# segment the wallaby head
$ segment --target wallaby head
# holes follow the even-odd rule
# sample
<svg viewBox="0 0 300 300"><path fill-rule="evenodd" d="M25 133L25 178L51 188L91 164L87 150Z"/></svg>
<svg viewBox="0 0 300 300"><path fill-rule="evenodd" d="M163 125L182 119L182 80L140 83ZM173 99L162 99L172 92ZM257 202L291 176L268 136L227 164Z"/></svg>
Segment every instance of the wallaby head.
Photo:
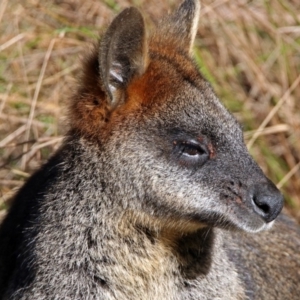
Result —
<svg viewBox="0 0 300 300"><path fill-rule="evenodd" d="M70 130L62 146L46 164L34 174L17 194L12 207L0 229L0 299L222 299L246 299L246 294L252 299L292 299L296 295L299 275L291 276L287 283L280 275L284 269L290 272L296 269L298 257L291 254L299 250L300 240L296 229L289 225L260 235L241 234L237 231L256 232L269 227L282 209L283 198L272 182L267 179L246 149L241 128L236 120L223 106L199 71L192 57L192 49L197 30L200 6L198 0L185 0L176 12L160 22L154 32L148 34L142 14L135 8L126 9L115 18L99 44L85 60L78 90L70 103L69 116ZM285 227L292 234L295 242L291 243L285 236ZM281 284L274 289L273 282L280 278ZM229 232L223 228L237 230Z"/></svg>
<svg viewBox="0 0 300 300"><path fill-rule="evenodd" d="M113 168L112 183L114 187L115 198L122 201L113 204L121 206L124 211L129 211L137 218L143 218L160 226L172 226L180 232L192 231L204 226L214 226L241 229L254 232L264 229L281 211L283 198L272 182L266 178L246 149L241 128L237 121L222 105L209 84L200 74L191 54L198 24L200 5L198 0L186 0L175 13L164 19L157 27L155 32L148 34L141 13L135 8L127 8L117 16L108 29L98 48L86 61L79 91L71 104L71 128L85 139L95 142L105 155L105 162L108 168Z"/></svg>

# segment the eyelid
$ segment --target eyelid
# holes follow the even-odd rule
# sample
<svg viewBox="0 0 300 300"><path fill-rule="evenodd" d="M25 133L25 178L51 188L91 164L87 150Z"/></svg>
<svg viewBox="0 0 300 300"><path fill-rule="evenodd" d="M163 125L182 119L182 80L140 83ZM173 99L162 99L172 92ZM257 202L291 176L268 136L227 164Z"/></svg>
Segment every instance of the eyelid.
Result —
<svg viewBox="0 0 300 300"><path fill-rule="evenodd" d="M174 149L174 153L178 153L176 155L178 160L189 164L194 165L201 164L201 165L207 161L209 159L210 155L210 151L208 147L209 146L204 143L200 143L202 142L192 139L178 139L180 140L175 140L173 141Z"/></svg>
<svg viewBox="0 0 300 300"><path fill-rule="evenodd" d="M185 146L196 148L202 148L200 144L199 146L199 143L196 143L192 141L184 141L182 144Z"/></svg>
<svg viewBox="0 0 300 300"><path fill-rule="evenodd" d="M207 147L206 143L203 140L201 141L193 139L190 139L186 140L178 141L184 144L189 145L196 147L205 148Z"/></svg>

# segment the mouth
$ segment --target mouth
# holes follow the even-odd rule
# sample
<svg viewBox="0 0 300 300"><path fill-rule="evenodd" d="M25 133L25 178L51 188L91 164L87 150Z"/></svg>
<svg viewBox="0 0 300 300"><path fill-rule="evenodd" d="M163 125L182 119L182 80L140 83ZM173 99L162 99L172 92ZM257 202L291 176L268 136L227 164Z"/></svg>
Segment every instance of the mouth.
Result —
<svg viewBox="0 0 300 300"><path fill-rule="evenodd" d="M224 212L213 210L199 213L192 216L193 221L196 221L211 227L221 228L227 230L240 230L246 232L254 233L270 229L273 225L275 221L267 222L253 210L245 206L241 207L224 207L223 205Z"/></svg>
<svg viewBox="0 0 300 300"><path fill-rule="evenodd" d="M251 227L253 226L248 226L242 225L240 229L241 229L246 232L253 233L255 233L268 230L273 226L274 222L273 220L272 222L268 223L262 223L259 227L258 225Z"/></svg>

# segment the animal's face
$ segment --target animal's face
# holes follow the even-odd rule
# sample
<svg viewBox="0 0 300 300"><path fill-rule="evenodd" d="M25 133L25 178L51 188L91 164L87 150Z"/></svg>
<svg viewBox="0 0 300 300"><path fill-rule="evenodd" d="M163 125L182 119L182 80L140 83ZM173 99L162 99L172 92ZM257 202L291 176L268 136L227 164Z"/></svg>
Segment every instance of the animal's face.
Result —
<svg viewBox="0 0 300 300"><path fill-rule="evenodd" d="M119 139L118 148L111 151L116 155L120 155L117 160L122 162L121 176L129 175L133 190L143 191L138 197L141 202L141 209L151 215L196 223L230 228L235 227L248 231L258 231L266 227L268 222L272 221L280 211L282 199L276 188L265 176L250 156L244 144L242 130L235 118L225 109L210 87L198 72L192 62L183 58L174 65L173 60L153 59L144 75L129 85L128 109L123 107L120 116L116 116L115 122L119 124L110 139L114 145ZM179 66L187 69L187 63L193 72L192 77L187 77L178 70ZM152 76L154 69L156 76Z"/></svg>
<svg viewBox="0 0 300 300"><path fill-rule="evenodd" d="M103 39L99 54L100 76L94 76L95 86L90 82L83 93L88 105L76 104L81 110L88 106L88 112L81 112L89 122L83 125L88 133L101 139L107 160L112 167L113 172L111 176L116 188L115 193L124 194L123 209L137 210L158 219L171 221L185 226L187 230L207 225L242 229L248 231L258 231L266 227L278 214L282 207L282 197L277 189L265 176L250 156L244 144L242 131L237 121L222 105L207 82L203 79L191 58L191 50L196 31L199 12L199 4L197 0L186 0L177 11L158 27L157 32L147 39L143 19L136 9L127 9L114 20ZM100 82L101 90L95 93L95 88Z"/></svg>

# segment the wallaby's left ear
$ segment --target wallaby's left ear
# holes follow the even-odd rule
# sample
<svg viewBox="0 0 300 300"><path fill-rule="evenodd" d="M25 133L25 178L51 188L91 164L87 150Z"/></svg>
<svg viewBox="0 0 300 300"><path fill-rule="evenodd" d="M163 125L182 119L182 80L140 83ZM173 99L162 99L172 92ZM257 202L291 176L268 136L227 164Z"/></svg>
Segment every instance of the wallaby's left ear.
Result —
<svg viewBox="0 0 300 300"><path fill-rule="evenodd" d="M193 45L196 35L198 29L198 25L200 13L200 4L199 0L185 0L178 9L178 10L169 17L167 21L167 30L181 41L182 46L191 54Z"/></svg>
<svg viewBox="0 0 300 300"><path fill-rule="evenodd" d="M124 10L115 18L109 27L101 42L99 55L100 69L100 74L103 85L108 98L109 104L113 107L123 102L126 89L133 77L141 75L145 72L147 65L147 47L145 23L143 17L138 9L132 7Z"/></svg>

